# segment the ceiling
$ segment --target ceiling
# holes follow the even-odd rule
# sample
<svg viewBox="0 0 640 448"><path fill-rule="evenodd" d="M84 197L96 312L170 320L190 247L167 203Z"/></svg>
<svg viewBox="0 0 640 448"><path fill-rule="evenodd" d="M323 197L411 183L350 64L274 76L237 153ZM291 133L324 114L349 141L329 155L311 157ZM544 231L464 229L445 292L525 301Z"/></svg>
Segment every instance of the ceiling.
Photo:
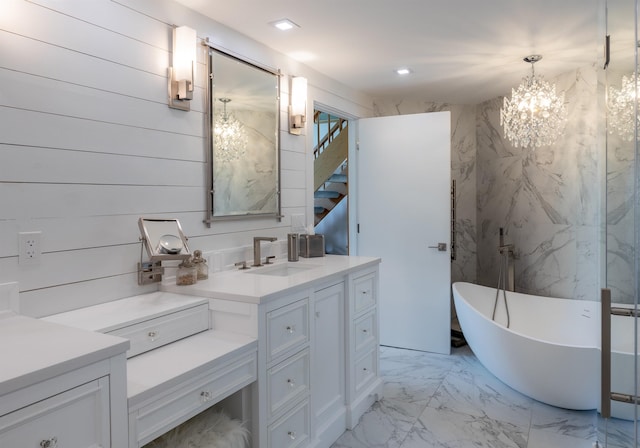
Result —
<svg viewBox="0 0 640 448"><path fill-rule="evenodd" d="M572 69L595 63L600 55L598 21L600 0L326 0L320 1L298 0L176 0L181 3L352 88L376 98L417 98L427 101L461 104L474 104L509 93L530 70L530 66L521 60L531 54L541 54L544 58L536 64L536 72L549 78ZM286 17L300 26L284 33L269 23ZM402 77L394 73L398 67L408 67L413 73Z"/></svg>

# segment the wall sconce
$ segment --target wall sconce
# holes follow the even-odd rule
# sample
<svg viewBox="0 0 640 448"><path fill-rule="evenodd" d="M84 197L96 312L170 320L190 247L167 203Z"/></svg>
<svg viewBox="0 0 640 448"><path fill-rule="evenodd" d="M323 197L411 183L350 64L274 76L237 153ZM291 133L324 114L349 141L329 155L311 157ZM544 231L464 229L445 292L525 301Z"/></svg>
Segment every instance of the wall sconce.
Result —
<svg viewBox="0 0 640 448"><path fill-rule="evenodd" d="M193 97L195 75L196 53L196 31L186 26L181 26L173 28L173 66L168 68L168 83L169 97L168 106L172 108L188 111L190 110L190 101Z"/></svg>
<svg viewBox="0 0 640 448"><path fill-rule="evenodd" d="M292 77L291 86L291 103L289 107L290 133L296 135L303 135L306 122L307 92L307 79L303 77Z"/></svg>

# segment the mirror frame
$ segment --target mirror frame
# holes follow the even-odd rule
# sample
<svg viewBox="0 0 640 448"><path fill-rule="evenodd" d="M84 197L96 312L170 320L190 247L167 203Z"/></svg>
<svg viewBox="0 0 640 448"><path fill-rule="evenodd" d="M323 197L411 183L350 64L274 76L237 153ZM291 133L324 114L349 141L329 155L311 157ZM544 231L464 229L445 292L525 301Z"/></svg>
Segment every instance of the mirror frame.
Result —
<svg viewBox="0 0 640 448"><path fill-rule="evenodd" d="M143 218L141 216L138 221L139 226L142 237L141 238L146 249L151 262L166 260L184 260L190 258L191 254L187 242L187 238L184 234L178 219ZM183 250L178 254L164 254L157 251L157 244L152 244L147 224L152 222L174 223L178 234L177 236L181 239L184 250Z"/></svg>
<svg viewBox="0 0 640 448"><path fill-rule="evenodd" d="M213 46L207 38L203 43L207 51L207 78L205 98L207 102L206 109L206 167L207 173L206 186L206 214L204 222L207 227L211 227L212 222L218 221L263 218L274 218L278 221L282 221L281 204L281 178L280 119L280 91L281 73L279 69L273 69L250 62ZM213 57L216 53L274 77L276 91L274 98L276 110L275 119L275 158L274 162L276 173L276 181L274 186L276 201L275 211L266 213L251 213L221 214L215 215L214 192L214 157L215 151L213 133L214 107L214 82Z"/></svg>

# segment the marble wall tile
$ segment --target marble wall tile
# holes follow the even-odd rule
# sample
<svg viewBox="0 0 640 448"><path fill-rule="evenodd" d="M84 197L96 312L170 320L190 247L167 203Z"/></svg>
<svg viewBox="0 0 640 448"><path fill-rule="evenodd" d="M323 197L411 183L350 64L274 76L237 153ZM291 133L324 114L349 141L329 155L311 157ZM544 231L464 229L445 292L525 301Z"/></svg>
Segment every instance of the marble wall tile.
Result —
<svg viewBox="0 0 640 448"><path fill-rule="evenodd" d="M607 137L607 163L606 176L607 180L606 201L606 258L607 286L612 292L612 301L622 303L634 303L635 279L634 273L635 253L634 233L635 223L634 211L635 171L635 148L634 143L623 139L615 132L611 132Z"/></svg>
<svg viewBox="0 0 640 448"><path fill-rule="evenodd" d="M498 233L500 226L506 230L505 242L515 244L516 290L528 293L559 297L597 299L600 258L599 233L601 214L601 159L597 142L598 128L597 98L598 92L597 70L593 67L585 67L562 75L552 80L565 95L569 118L564 135L551 146L532 149L515 148L503 137L499 122L499 110L502 104L501 98L488 101L478 106L477 139L478 171L477 202L478 237L477 246L479 283L492 286L498 283Z"/></svg>
<svg viewBox="0 0 640 448"><path fill-rule="evenodd" d="M452 179L457 179L456 222L457 260L452 265L452 281L470 281L491 286L497 284L499 228L505 229L505 243L514 243L516 252L516 289L523 292L559 297L597 300L603 269L602 205L604 178L604 140L603 85L599 69L594 66L587 66L550 79L564 93L569 116L564 134L552 146L533 149L514 148L504 137L499 117L504 98L495 98L476 106L441 104L416 99L395 101L379 100L374 103L375 115L381 116L450 110L452 115ZM633 293L633 212L633 153L620 141L608 137L612 154L607 161L608 245L607 267L608 283L619 301L628 301Z"/></svg>

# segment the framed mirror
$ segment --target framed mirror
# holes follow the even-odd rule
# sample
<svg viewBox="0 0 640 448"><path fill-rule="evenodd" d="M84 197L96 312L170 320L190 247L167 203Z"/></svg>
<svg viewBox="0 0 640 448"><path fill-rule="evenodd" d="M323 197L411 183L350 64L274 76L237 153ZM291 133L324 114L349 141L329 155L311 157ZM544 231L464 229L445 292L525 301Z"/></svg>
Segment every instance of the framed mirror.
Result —
<svg viewBox="0 0 640 448"><path fill-rule="evenodd" d="M279 99L279 73L249 63L209 47L209 133L210 160L209 169L207 224L214 220L259 217L273 217L280 220Z"/></svg>
<svg viewBox="0 0 640 448"><path fill-rule="evenodd" d="M187 244L187 240L177 219L165 219L139 218L139 226L143 241L143 243L146 248L150 261L154 262L164 260L181 260L189 258L191 255Z"/></svg>

